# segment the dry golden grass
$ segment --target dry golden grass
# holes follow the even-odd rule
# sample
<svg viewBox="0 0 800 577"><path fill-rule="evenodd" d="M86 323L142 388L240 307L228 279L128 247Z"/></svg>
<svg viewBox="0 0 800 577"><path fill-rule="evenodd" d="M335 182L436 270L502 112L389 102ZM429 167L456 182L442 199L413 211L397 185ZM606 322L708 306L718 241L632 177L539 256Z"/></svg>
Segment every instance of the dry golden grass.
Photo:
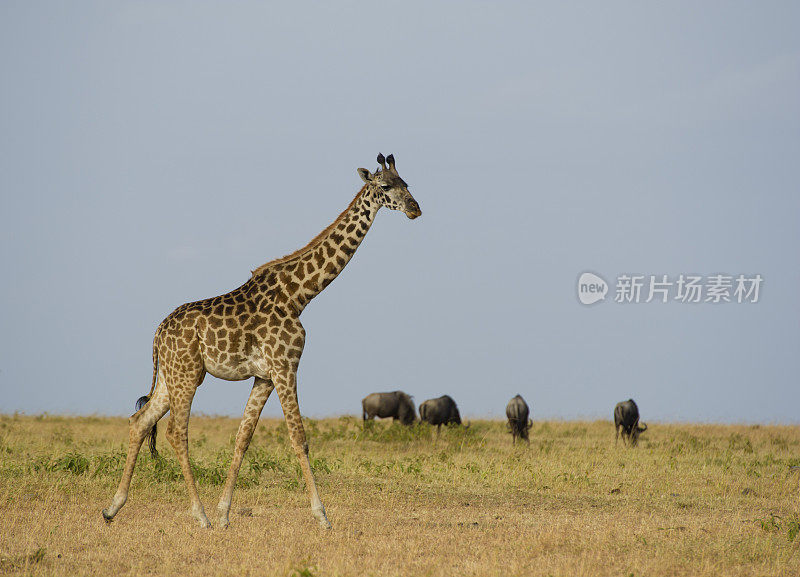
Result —
<svg viewBox="0 0 800 577"><path fill-rule="evenodd" d="M161 460L141 454L128 501L113 523L105 524L99 511L109 504L119 479L128 432L125 418L0 416L0 573L40 575L546 575L701 575L800 575L800 473L800 429L792 426L651 425L636 450L614 445L611 422L535 422L530 446L512 447L503 422L478 420L470 429L443 430L439 439L425 426L408 429L381 422L363 432L360 422L348 417L307 422L312 459L333 530L321 530L314 521L282 421L262 419L243 466L228 530L201 530L189 515L185 486L170 447L160 436ZM206 510L213 520L239 420L196 416L191 421L190 446Z"/></svg>

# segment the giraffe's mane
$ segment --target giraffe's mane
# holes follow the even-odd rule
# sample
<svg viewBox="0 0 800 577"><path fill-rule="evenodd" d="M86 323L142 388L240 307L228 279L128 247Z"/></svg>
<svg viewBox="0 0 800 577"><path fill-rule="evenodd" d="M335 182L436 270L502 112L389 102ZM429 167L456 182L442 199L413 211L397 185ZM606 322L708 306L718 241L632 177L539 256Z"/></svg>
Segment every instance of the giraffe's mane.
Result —
<svg viewBox="0 0 800 577"><path fill-rule="evenodd" d="M260 275L275 265L282 264L302 256L308 252L316 248L328 235L347 215L364 192L366 188L366 183L359 191L344 211L328 226L317 235L305 246L291 253L263 264L252 271L252 278Z"/></svg>

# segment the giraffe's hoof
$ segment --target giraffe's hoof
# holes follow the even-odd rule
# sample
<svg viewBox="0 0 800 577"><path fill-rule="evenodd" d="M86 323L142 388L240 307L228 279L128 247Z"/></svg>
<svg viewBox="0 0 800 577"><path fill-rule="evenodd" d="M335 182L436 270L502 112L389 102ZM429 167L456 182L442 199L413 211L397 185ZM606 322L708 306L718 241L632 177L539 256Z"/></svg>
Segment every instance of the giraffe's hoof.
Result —
<svg viewBox="0 0 800 577"><path fill-rule="evenodd" d="M200 527L202 528L206 528L210 529L212 528L212 524L211 523L205 515L200 516L196 515L195 516L195 517L198 522Z"/></svg>
<svg viewBox="0 0 800 577"><path fill-rule="evenodd" d="M113 521L114 515L109 513L108 509L104 509L103 508L102 513L104 519L107 524L111 523Z"/></svg>
<svg viewBox="0 0 800 577"><path fill-rule="evenodd" d="M217 525L219 529L227 529L229 526L229 520L226 518L220 518L218 521L218 525Z"/></svg>
<svg viewBox="0 0 800 577"><path fill-rule="evenodd" d="M201 528L212 528L211 524L201 504L198 506L194 507L190 510L190 514L198 521Z"/></svg>
<svg viewBox="0 0 800 577"><path fill-rule="evenodd" d="M326 529L331 529L332 525L327 518L324 507L320 507L319 509L312 508L312 512L314 516L318 521L321 526Z"/></svg>

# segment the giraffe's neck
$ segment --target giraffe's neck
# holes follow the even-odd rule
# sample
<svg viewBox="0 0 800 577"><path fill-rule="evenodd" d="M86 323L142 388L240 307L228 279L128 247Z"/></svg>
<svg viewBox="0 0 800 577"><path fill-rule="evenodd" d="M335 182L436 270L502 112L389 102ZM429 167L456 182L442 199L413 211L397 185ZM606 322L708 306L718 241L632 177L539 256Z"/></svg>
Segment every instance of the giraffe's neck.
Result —
<svg viewBox="0 0 800 577"><path fill-rule="evenodd" d="M268 283L271 276L280 286L281 300L286 300L298 313L339 275L360 245L373 222L380 206L366 185L356 196L345 211L328 227L303 248L287 256L262 266L254 272L254 277L260 276Z"/></svg>

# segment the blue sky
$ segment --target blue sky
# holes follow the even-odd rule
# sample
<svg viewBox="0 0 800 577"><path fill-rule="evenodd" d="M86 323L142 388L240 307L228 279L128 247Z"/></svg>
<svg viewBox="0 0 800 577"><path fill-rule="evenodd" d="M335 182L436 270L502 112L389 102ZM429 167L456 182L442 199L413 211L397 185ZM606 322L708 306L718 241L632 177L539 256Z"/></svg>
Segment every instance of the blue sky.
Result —
<svg viewBox="0 0 800 577"><path fill-rule="evenodd" d="M800 46L796 2L569 3L458 3L342 3L306 8L258 3L172 2L4 3L0 4L0 239L0 412L127 415L150 386L152 336L157 325L176 306L239 287L254 267L303 246L343 210L361 186L356 167L375 168L377 152L391 153L424 213L415 221L383 210L349 267L302 314L308 337L299 375L300 409L309 416L357 414L364 394L401 388L419 401L448 393L468 416L502 416L507 399L521 392L537 418L610 418L615 402L632 396L650 421L800 422L800 324L798 248L800 244ZM615 303L614 283L620 275L762 275L758 303ZM251 384L207 378L195 398L194 411L240 416ZM608 299L590 306L579 304L576 283L582 271L596 272L611 285ZM268 403L264 415L280 415L277 397Z"/></svg>

